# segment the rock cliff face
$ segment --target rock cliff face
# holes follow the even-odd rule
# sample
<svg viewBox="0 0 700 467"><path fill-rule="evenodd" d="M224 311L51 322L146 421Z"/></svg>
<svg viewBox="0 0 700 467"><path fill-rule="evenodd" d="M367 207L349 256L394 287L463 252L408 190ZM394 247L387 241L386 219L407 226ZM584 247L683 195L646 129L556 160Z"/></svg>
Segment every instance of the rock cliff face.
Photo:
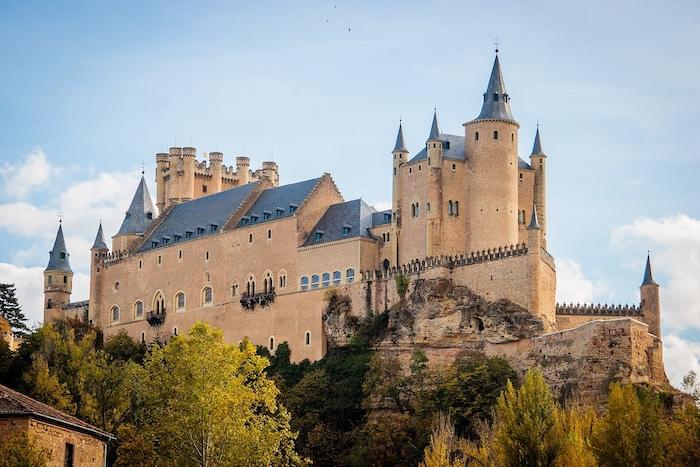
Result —
<svg viewBox="0 0 700 467"><path fill-rule="evenodd" d="M375 349L395 355L407 361L415 348L421 348L429 358L432 366L448 365L457 357L466 355L501 356L506 357L521 375L530 367L540 367L554 392L562 400L580 400L597 403L605 400L609 383L615 381L647 384L663 390L674 391L668 384L663 369L660 340L648 333L647 325L630 318L605 321L594 321L572 329L545 334L543 322L524 308L507 300L490 302L463 286L456 286L448 279L414 280L404 299L388 311L380 331L373 330ZM352 314L352 305L347 297L335 294L330 300L324 317L329 346L345 345L363 326L362 321Z"/></svg>

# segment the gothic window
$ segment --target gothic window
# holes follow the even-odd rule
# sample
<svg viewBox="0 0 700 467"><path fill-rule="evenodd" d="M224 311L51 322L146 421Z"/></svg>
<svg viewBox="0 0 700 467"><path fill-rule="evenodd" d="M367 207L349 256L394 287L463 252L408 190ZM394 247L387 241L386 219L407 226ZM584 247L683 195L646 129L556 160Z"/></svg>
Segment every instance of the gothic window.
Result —
<svg viewBox="0 0 700 467"><path fill-rule="evenodd" d="M313 289L317 289L319 286L319 279L320 279L318 275L314 274L311 278L311 288Z"/></svg>
<svg viewBox="0 0 700 467"><path fill-rule="evenodd" d="M208 306L212 304L213 300L213 289L208 286L203 289L202 296L202 300L203 306Z"/></svg>
<svg viewBox="0 0 700 467"><path fill-rule="evenodd" d="M143 318L143 311L144 309L143 302L139 300L134 305L134 317L135 319L139 319Z"/></svg>
<svg viewBox="0 0 700 467"><path fill-rule="evenodd" d="M249 297L255 295L255 280L251 277L249 277L246 283L246 296Z"/></svg>
<svg viewBox="0 0 700 467"><path fill-rule="evenodd" d="M153 309L156 315L161 315L165 313L165 302L163 296L159 291L154 298Z"/></svg>
<svg viewBox="0 0 700 467"><path fill-rule="evenodd" d="M333 274L333 284L334 286L338 286L340 284L341 280L341 272L339 271L334 271Z"/></svg>
<svg viewBox="0 0 700 467"><path fill-rule="evenodd" d="M322 276L322 287L325 288L329 287L330 283L330 274L328 273L323 273Z"/></svg>
<svg viewBox="0 0 700 467"><path fill-rule="evenodd" d="M118 306L113 306L111 309L111 314L110 312L111 318L111 323L115 323L119 322L120 318L120 310Z"/></svg>
<svg viewBox="0 0 700 467"><path fill-rule="evenodd" d="M185 307L185 295L183 292L179 292L176 296L176 308L179 310L183 310Z"/></svg>
<svg viewBox="0 0 700 467"><path fill-rule="evenodd" d="M264 278L264 293L272 293L274 284L273 279L271 272L267 272Z"/></svg>
<svg viewBox="0 0 700 467"><path fill-rule="evenodd" d="M279 288L281 289L286 288L287 284L287 275L286 271L283 270L278 273Z"/></svg>
<svg viewBox="0 0 700 467"><path fill-rule="evenodd" d="M232 297L236 297L238 294L238 284L232 284L231 287L231 295Z"/></svg>
<svg viewBox="0 0 700 467"><path fill-rule="evenodd" d="M308 289L309 281L308 277L307 276L303 276L300 281L300 288L302 291L306 291Z"/></svg>
<svg viewBox="0 0 700 467"><path fill-rule="evenodd" d="M498 139L498 131L494 131L493 135L493 139L496 140Z"/></svg>
<svg viewBox="0 0 700 467"><path fill-rule="evenodd" d="M354 280L355 274L354 269L351 268L346 270L346 281L347 283L351 283L355 281Z"/></svg>

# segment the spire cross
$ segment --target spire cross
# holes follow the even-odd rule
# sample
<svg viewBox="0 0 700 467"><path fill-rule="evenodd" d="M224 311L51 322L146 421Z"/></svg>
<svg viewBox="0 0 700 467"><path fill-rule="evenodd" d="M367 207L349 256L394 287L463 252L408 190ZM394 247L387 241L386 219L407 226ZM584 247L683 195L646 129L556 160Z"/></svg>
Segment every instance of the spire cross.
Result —
<svg viewBox="0 0 700 467"><path fill-rule="evenodd" d="M145 173L145 163L146 162L142 161L142 167L141 174L144 175Z"/></svg>
<svg viewBox="0 0 700 467"><path fill-rule="evenodd" d="M500 39L497 35L493 40L493 43L495 47L495 52L498 53L501 40Z"/></svg>

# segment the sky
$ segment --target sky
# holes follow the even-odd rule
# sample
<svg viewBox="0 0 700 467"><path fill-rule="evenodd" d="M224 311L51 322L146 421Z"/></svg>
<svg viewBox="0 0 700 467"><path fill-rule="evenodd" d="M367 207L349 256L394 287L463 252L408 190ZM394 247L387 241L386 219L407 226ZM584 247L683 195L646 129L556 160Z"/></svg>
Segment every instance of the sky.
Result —
<svg viewBox="0 0 700 467"><path fill-rule="evenodd" d="M462 124L478 114L494 56L496 41L514 116L520 124L520 156L528 159L538 121L544 150L548 157L548 248L557 261L559 301L637 304L647 250L651 252L655 279L661 283L663 335L668 376L676 383L689 368L700 372L700 136L700 90L696 83L700 70L700 4L694 2L431 1L177 2L103 1L41 2L4 0L0 10L0 281L16 283L21 304L33 323L41 321L43 272L61 215L75 275L73 301L88 298L89 249L101 219L108 237L117 231L144 168L151 193L155 193L155 154L172 146L193 145L199 154L221 150L228 165L239 155L249 155L254 168L271 158L279 164L282 184L331 174L347 200L360 197L381 209L391 205L391 152L401 118L407 145L414 155L426 141L434 107L443 133L463 134Z"/></svg>

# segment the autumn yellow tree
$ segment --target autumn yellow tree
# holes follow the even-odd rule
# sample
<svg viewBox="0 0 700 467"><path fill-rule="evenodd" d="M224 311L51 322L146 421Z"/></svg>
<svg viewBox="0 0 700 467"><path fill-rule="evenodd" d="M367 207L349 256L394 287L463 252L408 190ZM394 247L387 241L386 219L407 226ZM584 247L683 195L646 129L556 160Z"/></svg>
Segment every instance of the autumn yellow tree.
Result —
<svg viewBox="0 0 700 467"><path fill-rule="evenodd" d="M0 467L15 467L19 466L26 467L43 467L47 465L47 453L42 449L34 438L24 433L15 433L13 434L3 434L0 438Z"/></svg>

